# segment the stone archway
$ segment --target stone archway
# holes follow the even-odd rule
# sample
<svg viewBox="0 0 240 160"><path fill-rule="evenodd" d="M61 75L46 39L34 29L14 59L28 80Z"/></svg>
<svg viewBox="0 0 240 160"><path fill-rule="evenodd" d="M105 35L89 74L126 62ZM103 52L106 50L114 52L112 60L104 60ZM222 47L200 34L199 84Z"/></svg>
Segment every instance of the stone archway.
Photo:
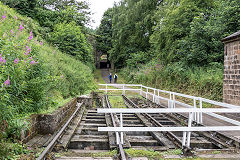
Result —
<svg viewBox="0 0 240 160"><path fill-rule="evenodd" d="M97 52L96 55L95 60L96 68L98 69L111 68L111 64L108 58L108 55L106 54L101 52Z"/></svg>

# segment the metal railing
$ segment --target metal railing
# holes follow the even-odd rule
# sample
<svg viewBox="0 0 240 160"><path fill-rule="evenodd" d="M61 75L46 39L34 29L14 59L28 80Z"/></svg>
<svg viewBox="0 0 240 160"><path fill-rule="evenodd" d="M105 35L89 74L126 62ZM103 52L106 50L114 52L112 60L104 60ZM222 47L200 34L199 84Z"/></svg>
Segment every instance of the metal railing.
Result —
<svg viewBox="0 0 240 160"><path fill-rule="evenodd" d="M197 97L183 94L169 91L162 90L150 87L145 86L140 84L98 84L101 86L105 86L105 88L103 89L98 89L103 91L107 94L109 90L116 91L122 90L124 92L121 94L125 95L125 91L135 91L147 99L152 101L157 104L161 104L162 101L167 101L168 105L168 108L176 108L176 105L179 105L183 107L190 108L197 108L202 109L203 107L203 103L207 103L209 104L218 106L231 109L236 109L240 108L240 106L219 102L200 97ZM218 119L220 119L229 123L240 126L240 122L236 120L227 117L211 112L206 112L206 115L207 114ZM193 120L197 122L198 123L203 123L203 117L202 112L193 112ZM194 105L190 105L176 100L176 96L186 98L192 100L193 104ZM160 92L161 93L168 95L168 98L160 96ZM108 86L112 87L116 87L114 88L108 88ZM132 87L139 87L136 89L130 87Z"/></svg>
<svg viewBox="0 0 240 160"><path fill-rule="evenodd" d="M125 109L121 108L115 109L110 108L112 109L98 109L97 112L100 113L119 113L121 118L120 119L120 127L98 127L98 131L106 131L119 132L140 131L152 132L161 131L182 131L183 133L182 143L182 147L185 146L190 148L191 132L196 131L240 131L240 126L212 126L196 127L192 127L193 117L194 119L194 114L192 113L240 113L240 108L230 109L232 108L223 108L225 109L217 108L203 108L197 109L199 108L157 108L153 109L149 108L147 109ZM123 127L123 118L122 114L124 113L189 113L188 122L188 126L186 127ZM121 136L121 142L123 142L123 138Z"/></svg>

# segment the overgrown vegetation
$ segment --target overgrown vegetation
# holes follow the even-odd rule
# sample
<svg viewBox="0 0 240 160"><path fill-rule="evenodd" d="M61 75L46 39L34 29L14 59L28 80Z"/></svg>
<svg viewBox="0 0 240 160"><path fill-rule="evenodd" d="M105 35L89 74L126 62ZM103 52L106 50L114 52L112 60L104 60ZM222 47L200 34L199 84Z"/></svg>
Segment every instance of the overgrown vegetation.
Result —
<svg viewBox="0 0 240 160"><path fill-rule="evenodd" d="M157 62L151 61L153 62L148 63L144 65L138 65L137 69L127 67L121 70L121 76L125 77L126 80L131 83L137 83L142 84L148 86L152 86L156 88L178 92L186 93L186 94L198 96L200 95L214 100L221 101L222 97L223 75L223 66L218 63L210 65L207 67L187 67L179 63L174 63L167 65L161 65Z"/></svg>
<svg viewBox="0 0 240 160"><path fill-rule="evenodd" d="M136 83L140 83L157 87L161 89L166 89L189 94L193 94L221 101L222 97L223 62L223 44L220 39L240 30L240 14L238 14L240 10L240 4L238 0L218 0L214 1L208 0L166 0L162 1L152 0L147 1L141 0L122 0L112 8L105 12L100 26L97 32L100 38L97 38L98 52L108 53L111 60L117 68L122 69L122 74L129 82ZM108 40L112 37L112 41ZM108 48L102 46L108 46Z"/></svg>
<svg viewBox="0 0 240 160"><path fill-rule="evenodd" d="M20 140L20 132L24 132L29 129L29 122L23 118L32 113L43 112L49 108L56 107L65 99L86 93L95 88L92 72L92 69L82 63L73 56L68 55L51 46L44 40L40 36L39 31L41 28L36 22L29 18L19 15L13 10L7 7L0 2L0 86L0 137L1 145L9 144L14 143L5 147L0 146L0 159L8 158L16 154L27 153L23 148L16 143ZM83 41L77 43L83 46L90 47ZM92 61L88 61L89 65ZM5 155L9 153L7 158Z"/></svg>
<svg viewBox="0 0 240 160"><path fill-rule="evenodd" d="M73 56L85 64L94 69L93 60L93 52L91 44L87 40L87 38L92 35L88 33L89 29L85 26L90 20L89 16L90 14L89 9L89 5L86 1L68 0L30 0L0 0L1 1L12 8L15 8L17 12L23 15L30 17L36 21L39 25L38 31L41 36L42 37L60 50L65 53Z"/></svg>
<svg viewBox="0 0 240 160"><path fill-rule="evenodd" d="M123 96L110 96L108 97L111 104L113 108L126 108L126 104L125 106L124 101L122 97Z"/></svg>

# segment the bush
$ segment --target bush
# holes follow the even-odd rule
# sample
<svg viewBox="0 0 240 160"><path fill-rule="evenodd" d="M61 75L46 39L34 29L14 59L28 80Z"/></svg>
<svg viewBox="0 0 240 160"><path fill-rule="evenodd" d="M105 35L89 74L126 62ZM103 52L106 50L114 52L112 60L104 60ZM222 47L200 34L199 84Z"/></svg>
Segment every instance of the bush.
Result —
<svg viewBox="0 0 240 160"><path fill-rule="evenodd" d="M152 61L145 65L138 65L138 69L129 68L125 68L121 70L121 74L128 82L133 83L137 83L162 89L177 92L198 96L208 98L219 101L222 101L223 65L219 63L212 63L207 67L188 67L184 64L180 63L173 63L165 66L156 61Z"/></svg>
<svg viewBox="0 0 240 160"><path fill-rule="evenodd" d="M87 43L87 41L84 35L81 31L81 30L80 26L77 26L75 22L70 22L72 23L61 23L56 25L50 39L51 42L63 52L73 56L77 59L87 64L89 63L93 63L93 56L91 51L92 49L89 43Z"/></svg>

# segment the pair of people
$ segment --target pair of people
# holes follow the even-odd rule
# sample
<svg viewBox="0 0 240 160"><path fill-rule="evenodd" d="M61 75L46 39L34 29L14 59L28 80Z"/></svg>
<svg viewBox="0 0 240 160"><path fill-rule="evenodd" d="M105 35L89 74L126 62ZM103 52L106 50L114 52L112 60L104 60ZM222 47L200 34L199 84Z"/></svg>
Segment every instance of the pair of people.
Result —
<svg viewBox="0 0 240 160"><path fill-rule="evenodd" d="M117 79L118 77L116 73L115 72L114 79L114 83L117 83ZM109 76L109 80L111 84L112 78L112 74L110 72Z"/></svg>

